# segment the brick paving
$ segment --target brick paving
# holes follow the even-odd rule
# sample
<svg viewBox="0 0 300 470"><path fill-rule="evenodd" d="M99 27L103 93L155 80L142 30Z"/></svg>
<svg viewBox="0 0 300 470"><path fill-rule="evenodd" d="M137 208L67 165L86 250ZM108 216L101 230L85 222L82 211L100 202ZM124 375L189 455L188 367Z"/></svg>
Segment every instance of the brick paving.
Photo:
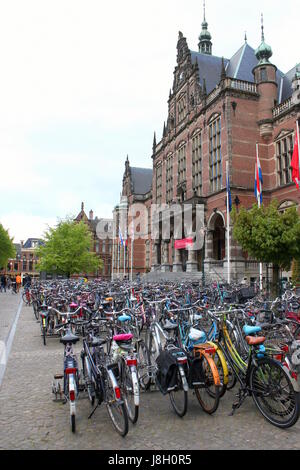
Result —
<svg viewBox="0 0 300 470"><path fill-rule="evenodd" d="M70 431L68 406L53 401L51 387L53 375L62 369L63 347L57 338L50 338L46 347L42 343L39 327L34 317L32 308L23 306L16 332L13 345L0 391L0 449L62 449L161 450L224 449L300 449L300 421L289 430L279 430L265 421L249 397L233 418L228 415L235 397L236 390L227 392L221 400L218 410L211 416L204 413L191 392L189 394L189 406L187 414L183 419L178 418L173 411L168 398L157 392L144 393L141 397L140 416L137 425L130 425L129 434L123 439L114 430L104 407L100 407L89 421L87 417L91 410L89 402L85 397L77 402L77 431L75 435ZM11 296L9 300L11 307L11 314L13 317L19 303ZM4 306L1 302L0 313Z"/></svg>

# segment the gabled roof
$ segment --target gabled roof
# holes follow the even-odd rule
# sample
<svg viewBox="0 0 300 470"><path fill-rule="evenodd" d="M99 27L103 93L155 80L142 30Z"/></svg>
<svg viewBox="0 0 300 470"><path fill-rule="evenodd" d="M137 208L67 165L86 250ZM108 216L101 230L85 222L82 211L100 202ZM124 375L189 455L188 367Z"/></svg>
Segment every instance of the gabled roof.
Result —
<svg viewBox="0 0 300 470"><path fill-rule="evenodd" d="M151 169L146 168L130 167L131 178L131 182L133 186L133 194L137 195L138 194L143 195L147 193L151 190L152 186L152 180L153 170Z"/></svg>
<svg viewBox="0 0 300 470"><path fill-rule="evenodd" d="M35 243L39 244L37 245L39 246L43 244L43 240L42 240L38 238L30 238L24 243L23 248L32 248L32 244Z"/></svg>

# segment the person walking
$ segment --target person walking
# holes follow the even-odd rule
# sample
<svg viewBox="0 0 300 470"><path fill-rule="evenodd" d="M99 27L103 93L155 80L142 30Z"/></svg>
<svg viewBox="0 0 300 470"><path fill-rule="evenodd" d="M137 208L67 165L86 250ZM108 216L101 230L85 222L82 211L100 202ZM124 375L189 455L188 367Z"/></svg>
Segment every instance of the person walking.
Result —
<svg viewBox="0 0 300 470"><path fill-rule="evenodd" d="M11 293L14 294L12 293L17 293L17 289L16 278L13 274L11 281L12 281L11 286L12 286L12 290Z"/></svg>
<svg viewBox="0 0 300 470"><path fill-rule="evenodd" d="M19 273L16 277L17 293L19 292L22 282L21 276Z"/></svg>
<svg viewBox="0 0 300 470"><path fill-rule="evenodd" d="M32 280L30 275L28 274L26 274L24 280L24 288L30 288L31 286Z"/></svg>
<svg viewBox="0 0 300 470"><path fill-rule="evenodd" d="M10 290L11 288L11 276L8 276L7 281L7 289Z"/></svg>
<svg viewBox="0 0 300 470"><path fill-rule="evenodd" d="M7 282L6 277L3 273L1 276L1 291L7 292L6 291Z"/></svg>

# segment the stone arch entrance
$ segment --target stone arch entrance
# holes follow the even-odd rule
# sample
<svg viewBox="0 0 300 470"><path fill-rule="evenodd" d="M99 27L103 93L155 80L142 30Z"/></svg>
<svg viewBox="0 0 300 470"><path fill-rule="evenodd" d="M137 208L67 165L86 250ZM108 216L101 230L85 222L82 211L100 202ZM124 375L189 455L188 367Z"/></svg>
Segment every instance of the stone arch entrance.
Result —
<svg viewBox="0 0 300 470"><path fill-rule="evenodd" d="M226 254L225 250L226 242L226 237L225 222L223 214L219 212L215 212L211 217L208 224L208 228L210 236L211 252L211 258L217 261L221 261L225 258Z"/></svg>

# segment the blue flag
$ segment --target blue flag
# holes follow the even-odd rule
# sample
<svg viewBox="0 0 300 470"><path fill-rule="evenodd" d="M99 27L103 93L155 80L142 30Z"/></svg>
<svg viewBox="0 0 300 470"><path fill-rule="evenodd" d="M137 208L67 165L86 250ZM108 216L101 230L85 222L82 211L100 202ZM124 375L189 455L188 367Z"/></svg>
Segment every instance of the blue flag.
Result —
<svg viewBox="0 0 300 470"><path fill-rule="evenodd" d="M227 172L226 177L226 182L227 196L228 200L229 212L231 212L232 208L232 203L230 187L229 179L229 175Z"/></svg>

